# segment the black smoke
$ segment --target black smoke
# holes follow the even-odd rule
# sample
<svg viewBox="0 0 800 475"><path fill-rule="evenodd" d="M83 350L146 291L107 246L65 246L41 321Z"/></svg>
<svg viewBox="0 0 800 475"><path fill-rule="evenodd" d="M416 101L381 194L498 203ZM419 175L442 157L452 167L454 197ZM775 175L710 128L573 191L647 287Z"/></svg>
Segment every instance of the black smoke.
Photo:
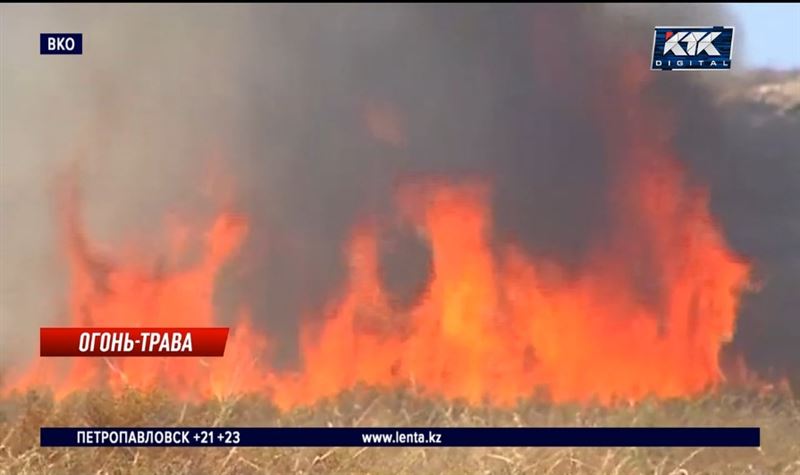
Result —
<svg viewBox="0 0 800 475"><path fill-rule="evenodd" d="M86 32L84 63L35 63L51 76L76 79L69 90L50 94L69 102L69 91L94 91L67 108L49 103L40 116L95 111L94 151L83 180L96 189L86 199L110 210L95 215L95 228L109 229L130 221L145 226L177 197L188 196L203 175L198 154L219 148L223 171L234 175L238 205L251 219L253 228L243 251L224 273L218 294L220 311L230 316L238 304L249 304L258 323L277 338L279 361L295 362L298 322L339 292L346 272L343 249L353 225L367 216L392 217L394 190L400 182L420 176L485 177L492 182L491 203L498 239L513 238L534 254L556 258L570 269L579 269L591 244L603 239L612 224L605 196L612 178L605 130L613 125L620 70L645 71L651 80L644 99L669 105L676 119L673 141L693 180L710 186L712 209L735 250L753 261L762 290L746 296L734 345L756 368L798 373L800 326L796 315L800 262L798 126L797 116L775 114L740 101L722 102L717 98L737 72L704 74L649 72L654 25L737 24L722 7L691 5L402 5L246 5L49 7L49 24L30 15L31 32L63 29ZM401 308L417 298L430 270L428 246L405 223L392 221L383 224L381 274ZM376 138L365 125L364 110L371 104L386 104L402 133L399 141ZM595 106L599 99L610 107L600 119ZM737 42L748 32L737 29Z"/></svg>
<svg viewBox="0 0 800 475"><path fill-rule="evenodd" d="M592 106L599 95L612 94L624 61L641 61L632 68L647 68L654 24L730 24L734 21L719 7L637 7L631 9L581 5L420 5L286 9L283 34L290 51L291 92L262 102L257 60L243 74L252 75L251 154L242 165L255 180L248 189L257 242L260 229L275 250L247 281L249 299L279 334L295 335L298 315L313 311L340 289L344 267L342 248L354 223L366 215L387 215L397 180L418 175L490 176L496 231L524 243L532 253L553 256L572 268L580 265L590 244L603 236L610 224L605 196L610 176L603 129ZM687 74L654 72L648 96L669 105L679 119L673 141L693 180L710 185L712 206L735 250L751 259L765 284L761 292L746 297L735 344L759 368L800 368L791 350L800 324L792 317L800 268L792 256L800 240L790 210L799 209L800 185L791 157L798 153L797 123L777 115L761 127L754 127L743 105L718 105L718 90L726 84ZM428 268L426 248L406 229L386 237L383 278L402 300L414 299ZM404 120L406 139L402 148L379 142L365 132L360 106L372 99L392 104ZM273 166L260 166L259 153L274 137L270 130L279 130L293 152Z"/></svg>

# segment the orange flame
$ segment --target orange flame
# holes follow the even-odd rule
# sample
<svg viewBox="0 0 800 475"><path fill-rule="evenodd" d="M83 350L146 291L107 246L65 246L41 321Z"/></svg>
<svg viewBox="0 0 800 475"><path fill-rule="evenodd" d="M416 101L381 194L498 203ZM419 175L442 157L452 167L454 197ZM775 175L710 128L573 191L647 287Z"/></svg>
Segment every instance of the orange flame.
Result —
<svg viewBox="0 0 800 475"><path fill-rule="evenodd" d="M241 392L267 392L281 409L310 404L360 384L382 387L411 386L422 394L505 406L544 390L554 402L636 401L651 395L664 398L694 395L721 382L719 351L733 335L739 298L747 283L749 266L729 249L711 215L706 190L689 187L667 144L643 140L659 135L643 128L650 121L632 99L642 78L633 77L619 103L620 133L608 132L617 180L610 197L616 225L609 239L598 243L577 273L564 271L558 262L531 256L513 242L498 242L488 201L492 185L481 180L468 183L420 182L404 185L397 192L397 210L416 226L432 250L432 273L423 296L406 312L395 311L378 275L378 227L369 220L354 229L347 250L349 273L344 292L321 310L322 316L303 325L299 339L301 354L299 371L273 371L265 355L270 339L250 325L246 311L235 326L224 358L201 361L189 358L131 358L42 360L5 389L48 385L59 395L91 386L163 388L181 397L209 397ZM129 262L105 263L97 258L84 239L75 212L69 215L72 283L69 324L107 326L199 326L216 324L212 296L217 273L246 237L247 218L221 213L202 240L204 252L192 266L176 271L154 271ZM185 227L177 226L168 262L177 262L192 237ZM655 283L651 291L642 291L643 281Z"/></svg>

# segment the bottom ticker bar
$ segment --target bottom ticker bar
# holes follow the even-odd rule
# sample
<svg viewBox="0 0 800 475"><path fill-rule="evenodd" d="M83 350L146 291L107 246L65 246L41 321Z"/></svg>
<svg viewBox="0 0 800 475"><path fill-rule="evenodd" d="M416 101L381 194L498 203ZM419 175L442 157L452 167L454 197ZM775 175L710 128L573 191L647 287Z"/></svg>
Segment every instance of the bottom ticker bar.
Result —
<svg viewBox="0 0 800 475"><path fill-rule="evenodd" d="M492 427L470 428L434 428L422 427L386 428L253 428L196 428L109 428L41 427L40 442L42 447L178 447L244 446L249 447L362 447L367 446L448 447L760 447L760 429L756 427L647 427L624 428L618 427L564 428L508 428Z"/></svg>

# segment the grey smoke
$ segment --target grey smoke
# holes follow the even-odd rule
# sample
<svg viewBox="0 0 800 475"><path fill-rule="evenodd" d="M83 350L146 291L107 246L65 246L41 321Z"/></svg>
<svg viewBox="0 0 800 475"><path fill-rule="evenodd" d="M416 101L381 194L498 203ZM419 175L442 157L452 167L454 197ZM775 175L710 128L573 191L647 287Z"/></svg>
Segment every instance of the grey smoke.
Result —
<svg viewBox="0 0 800 475"><path fill-rule="evenodd" d="M89 229L101 241L112 242L136 230L142 234L168 207L204 213L197 191L208 155L218 155L237 183L239 207L251 217L253 228L241 256L227 268L218 292L220 312L228 318L236 303L249 303L260 324L278 337L280 361L293 363L299 316L311 313L339 291L345 271L342 248L354 224L367 215L391 216L393 188L404 179L431 174L454 178L481 175L494 180L492 204L498 238L513 237L535 254L554 256L572 269L580 265L590 243L602 238L611 224L602 195L609 185L603 133L588 109L592 99L611 90L619 50L640 54L646 69L654 24L736 24L717 6L467 5L38 6L3 6L3 151L2 238L3 342L12 328L55 321L63 294L54 235L47 184L63 163L80 154ZM757 127L750 122L755 112L740 103L718 105L713 91L726 80L679 73L651 73L657 76L648 94L675 107L680 118L675 142L694 179L710 185L713 209L735 249L754 260L764 290L746 298L735 343L757 367L798 372L800 362L791 345L800 325L796 318L800 231L792 210L800 209L797 122L789 116L772 116ZM382 274L402 307L415 299L428 273L428 248L401 224L390 223L384 237ZM377 140L366 131L361 111L370 100L391 104L403 120L405 139L401 147ZM36 51L39 31L84 31L86 55L78 58L43 58Z"/></svg>

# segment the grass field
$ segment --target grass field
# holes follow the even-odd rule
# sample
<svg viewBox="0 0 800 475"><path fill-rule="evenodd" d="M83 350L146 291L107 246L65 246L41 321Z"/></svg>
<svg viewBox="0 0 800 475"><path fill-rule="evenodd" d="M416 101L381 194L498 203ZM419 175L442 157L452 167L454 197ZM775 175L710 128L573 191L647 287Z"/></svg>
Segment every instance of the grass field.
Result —
<svg viewBox="0 0 800 475"><path fill-rule="evenodd" d="M251 396L192 404L179 402L164 394L131 392L116 397L100 391L76 394L56 404L49 395L32 392L3 399L0 405L0 474L195 474L318 473L431 474L442 473L643 474L800 474L800 402L784 392L762 393L739 390L726 390L689 401L655 401L617 408L554 406L536 402L524 403L513 409L479 408L419 398L402 391L388 393L363 388L311 407L282 414L263 398ZM97 448L45 449L38 447L38 429L45 426L475 426L761 426L763 447L756 449L652 449L428 448L298 448L294 449L252 448Z"/></svg>

